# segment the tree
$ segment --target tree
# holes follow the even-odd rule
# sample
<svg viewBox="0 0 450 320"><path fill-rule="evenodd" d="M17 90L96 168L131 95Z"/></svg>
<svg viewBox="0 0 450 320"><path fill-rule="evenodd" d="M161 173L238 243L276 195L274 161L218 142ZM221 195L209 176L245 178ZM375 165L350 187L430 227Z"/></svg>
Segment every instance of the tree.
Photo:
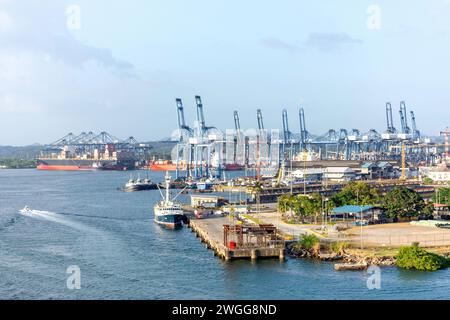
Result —
<svg viewBox="0 0 450 320"><path fill-rule="evenodd" d="M302 217L302 218L314 216L316 223L317 221L317 215L320 214L322 207L322 198L320 194L316 193L308 196L302 195L296 195L294 202L294 212Z"/></svg>
<svg viewBox="0 0 450 320"><path fill-rule="evenodd" d="M374 205L379 203L381 198L379 190L375 188L371 188L367 183L361 182L350 182L338 193L334 195L330 198L330 203L335 207L346 205Z"/></svg>
<svg viewBox="0 0 450 320"><path fill-rule="evenodd" d="M418 243L414 243L412 246L400 248L398 255L396 257L397 261L396 263L398 267L406 269L413 269L425 271L435 271L439 269L445 268L449 266L449 260L444 257L427 251L419 247Z"/></svg>
<svg viewBox="0 0 450 320"><path fill-rule="evenodd" d="M424 212L426 205L424 200L418 193L413 190L403 187L395 187L386 194L383 198L382 202L382 206L384 209L387 216L391 218L410 217L417 216Z"/></svg>
<svg viewBox="0 0 450 320"><path fill-rule="evenodd" d="M302 220L305 218L314 216L316 223L317 221L317 216L321 213L322 207L322 199L321 195L316 193L311 195L300 195L294 196L290 194L285 194L279 197L277 205L278 207L278 211L284 213L290 210L294 213L297 218L301 218Z"/></svg>
<svg viewBox="0 0 450 320"><path fill-rule="evenodd" d="M290 194L284 194L278 197L277 206L279 212L285 213L288 209L292 209L293 205L293 199L294 197Z"/></svg>
<svg viewBox="0 0 450 320"><path fill-rule="evenodd" d="M433 201L436 203L446 204L450 205L450 188L446 187L442 187L437 190L437 195L436 193L433 197Z"/></svg>

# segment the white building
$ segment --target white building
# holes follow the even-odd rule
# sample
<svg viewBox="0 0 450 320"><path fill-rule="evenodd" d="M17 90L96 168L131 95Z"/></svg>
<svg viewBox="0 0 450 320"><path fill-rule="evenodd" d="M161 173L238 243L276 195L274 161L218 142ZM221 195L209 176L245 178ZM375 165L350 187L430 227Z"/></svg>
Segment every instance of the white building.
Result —
<svg viewBox="0 0 450 320"><path fill-rule="evenodd" d="M311 181L314 181L321 180L324 170L323 168L308 168L304 169L299 169L292 171L291 176L295 178L296 179L303 179Z"/></svg>
<svg viewBox="0 0 450 320"><path fill-rule="evenodd" d="M450 170L444 165L438 165L440 166L430 167L421 167L420 170L421 176L424 176L429 178L435 182L446 182L450 181Z"/></svg>
<svg viewBox="0 0 450 320"><path fill-rule="evenodd" d="M356 176L355 172L352 168L348 167L328 167L324 169L323 179L331 181L336 181L341 182L354 180Z"/></svg>
<svg viewBox="0 0 450 320"><path fill-rule="evenodd" d="M442 170L443 171L433 170L428 172L427 176L431 179L436 182L446 182L450 181L450 170L447 169L446 171Z"/></svg>

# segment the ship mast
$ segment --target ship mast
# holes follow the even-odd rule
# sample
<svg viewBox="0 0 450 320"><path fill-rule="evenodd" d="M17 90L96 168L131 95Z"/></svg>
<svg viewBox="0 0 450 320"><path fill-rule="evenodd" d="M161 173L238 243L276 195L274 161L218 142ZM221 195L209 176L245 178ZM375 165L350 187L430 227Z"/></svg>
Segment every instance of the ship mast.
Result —
<svg viewBox="0 0 450 320"><path fill-rule="evenodd" d="M166 171L165 179L166 195L165 199L165 203L167 206L170 202L169 195L170 197L170 185L171 177L169 175L168 171Z"/></svg>

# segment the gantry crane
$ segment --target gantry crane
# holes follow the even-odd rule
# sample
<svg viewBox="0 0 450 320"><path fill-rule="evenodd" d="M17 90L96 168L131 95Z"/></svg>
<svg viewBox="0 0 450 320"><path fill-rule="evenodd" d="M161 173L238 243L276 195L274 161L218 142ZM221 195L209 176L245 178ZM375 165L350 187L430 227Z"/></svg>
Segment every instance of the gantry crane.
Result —
<svg viewBox="0 0 450 320"><path fill-rule="evenodd" d="M257 109L257 117L258 129L261 130L259 131L264 130L264 126L262 113L261 109Z"/></svg>
<svg viewBox="0 0 450 320"><path fill-rule="evenodd" d="M387 132L390 133L396 133L396 129L393 124L392 109L391 103L387 101L386 106L386 112L387 128Z"/></svg>
<svg viewBox="0 0 450 320"><path fill-rule="evenodd" d="M201 97L197 95L195 98L197 109L197 121L198 121L202 137L208 130L212 129L216 129L215 127L211 126L210 127L206 126L205 118L204 116L203 109L203 105L201 99Z"/></svg>
<svg viewBox="0 0 450 320"><path fill-rule="evenodd" d="M183 103L182 105L182 101L180 98L176 98L177 112L178 122L178 126L180 131L180 135L179 140L183 142L183 131L185 131L190 137L193 133L193 130L188 126L186 125L185 121Z"/></svg>
<svg viewBox="0 0 450 320"><path fill-rule="evenodd" d="M399 111L401 122L402 129L402 133L406 134L410 134L411 131L408 125L407 117L407 113L405 101L401 101L400 104L400 111Z"/></svg>
<svg viewBox="0 0 450 320"><path fill-rule="evenodd" d="M305 120L304 109L302 108L299 109L300 130L300 149L302 150L306 150L306 144L308 137L309 134L306 128Z"/></svg>
<svg viewBox="0 0 450 320"><path fill-rule="evenodd" d="M421 140L420 139L420 131L417 129L415 116L413 111L410 111L412 127L412 131L413 139Z"/></svg>

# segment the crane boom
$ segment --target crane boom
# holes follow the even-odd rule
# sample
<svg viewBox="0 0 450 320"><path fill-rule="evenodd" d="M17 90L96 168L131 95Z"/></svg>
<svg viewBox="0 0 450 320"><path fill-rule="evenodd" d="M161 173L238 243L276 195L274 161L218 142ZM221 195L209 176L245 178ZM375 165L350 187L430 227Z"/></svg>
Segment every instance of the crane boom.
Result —
<svg viewBox="0 0 450 320"><path fill-rule="evenodd" d="M420 131L417 129L415 116L413 111L410 111L412 127L413 139L420 139Z"/></svg>
<svg viewBox="0 0 450 320"><path fill-rule="evenodd" d="M201 97L197 95L195 97L197 109L197 120L199 124L202 131L204 131L206 126L205 124L205 120L203 111L203 107L201 99Z"/></svg>
<svg viewBox="0 0 450 320"><path fill-rule="evenodd" d="M288 117L287 110L283 108L282 113L283 129L283 133L284 143L289 143L287 142L291 139L290 135L291 136L289 129L288 121Z"/></svg>
<svg viewBox="0 0 450 320"><path fill-rule="evenodd" d="M386 112L387 128L387 132L392 133L396 133L396 129L393 124L392 107L390 102L387 102L386 105Z"/></svg>
<svg viewBox="0 0 450 320"><path fill-rule="evenodd" d="M304 149L305 149L306 145L306 141L308 137L308 132L306 128L305 120L304 109L302 108L301 107L299 111L300 129L300 140L301 148Z"/></svg>
<svg viewBox="0 0 450 320"><path fill-rule="evenodd" d="M240 122L239 118L238 111L235 110L234 113L234 118L235 128L236 132L239 132L240 130Z"/></svg>
<svg viewBox="0 0 450 320"><path fill-rule="evenodd" d="M404 101L401 101L400 104L400 114L402 125L402 133L408 134L412 132L408 126L407 115L406 105Z"/></svg>
<svg viewBox="0 0 450 320"><path fill-rule="evenodd" d="M262 113L261 109L257 109L257 117L258 129L260 130L264 130L264 126Z"/></svg>
<svg viewBox="0 0 450 320"><path fill-rule="evenodd" d="M184 130L188 132L188 134L192 134L193 130L188 126L186 124L184 114L184 108L182 102L183 101L179 98L176 98L177 114L178 122L178 126L180 131L180 141L182 138L182 134L181 132Z"/></svg>

